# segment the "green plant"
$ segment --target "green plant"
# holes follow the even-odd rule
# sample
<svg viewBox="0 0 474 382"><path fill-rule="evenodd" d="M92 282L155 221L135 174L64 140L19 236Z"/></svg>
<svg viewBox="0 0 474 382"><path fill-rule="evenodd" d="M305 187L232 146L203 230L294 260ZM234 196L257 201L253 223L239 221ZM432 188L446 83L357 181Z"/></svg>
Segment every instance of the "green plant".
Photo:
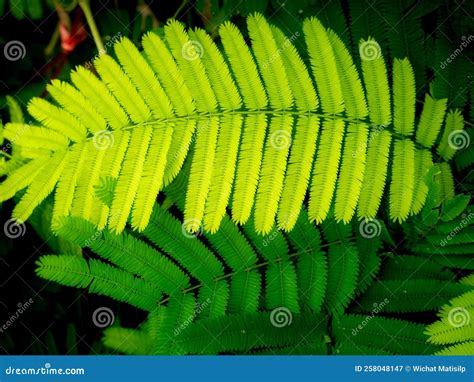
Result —
<svg viewBox="0 0 474 382"><path fill-rule="evenodd" d="M101 79L79 66L71 75L72 85L56 80L47 89L57 104L38 98L31 100L27 110L41 125L37 126L18 121L6 125L4 134L13 146L11 158L3 164L8 177L0 186L0 201L20 194L13 217L25 221L42 201L50 204L53 216L46 218L59 238L70 245L67 255L41 256L37 271L42 278L105 295L147 311L150 316L140 329L107 328L103 343L118 351L135 354L252 352L330 354L378 353L415 354L439 352L441 347L427 343L423 325L406 317L410 312L433 311L471 288L457 282L457 274L443 266L463 270L472 269L467 256L472 246L467 229L445 248L437 242L444 223L453 225L470 198L455 195L451 160L456 151L448 139L465 127L459 110L447 111L448 100L427 94L420 116L416 116L415 70L406 58L397 57L387 70L380 46L372 37L359 43L360 60L355 63L341 39L313 18L303 23L309 66L284 34L258 14L248 17L251 50L236 27L226 22L220 29L222 51L203 30L185 31L182 25L172 20L164 29L164 38L150 32L143 38L143 53L125 38L114 47L118 62L106 55L93 61ZM378 216L382 216L394 233L401 224L410 244L396 247ZM384 231L384 246L379 238L367 239L360 230L369 223ZM76 256L78 247L88 247L101 258L82 256ZM278 320L283 312L291 322L286 328ZM324 239L320 238L315 222L321 225ZM430 256L442 247L440 259ZM357 330L367 330L371 335L359 336ZM209 332L218 334L209 340Z"/></svg>
<svg viewBox="0 0 474 382"><path fill-rule="evenodd" d="M403 315L408 313L432 311L472 289L467 283L457 283L455 273L447 269L435 258L423 258L423 254L409 253L414 244L410 241L396 251L407 255L385 252L381 237L383 223L376 221L376 231L355 222L351 225L336 222L332 219L322 224L323 240L317 227L308 222L305 209L299 216L294 230L286 234L276 229L266 236L257 235L248 222L241 231L226 214L217 233L202 232L195 237L185 232L177 217L184 205L182 191L189 168L187 164L176 180L166 190L167 197L163 203L154 205L150 225L139 235L130 230L117 235L106 230L98 232L91 223L80 218L66 217L61 219L57 232L62 239L92 250L101 259L50 255L39 258L37 272L39 276L65 285L82 288L117 299L149 312L149 319L137 330L115 326L105 330L104 344L119 352L134 354L243 353L256 352L295 354L427 354L442 350L440 346L428 344L423 325L407 320ZM114 182L108 181L96 192L106 204L112 201ZM457 235L468 233L471 228L471 220ZM456 224L456 216L449 216L449 224ZM423 233L419 232L410 239L418 241Z"/></svg>
<svg viewBox="0 0 474 382"><path fill-rule="evenodd" d="M455 355L472 354L474 351L474 339L472 318L474 314L474 291L471 290L453 299L447 304L443 306L439 313L440 320L428 326L425 331L430 337L428 341L435 344L451 345L438 352L439 355ZM461 279L461 283L472 287L474 284L474 279L473 274Z"/></svg>
<svg viewBox="0 0 474 382"><path fill-rule="evenodd" d="M22 20L26 18L30 18L33 20L41 20L44 16L45 12L52 12L56 6L59 6L69 10L73 9L77 4L77 0L63 0L59 1L43 0L0 0L0 16L3 16L7 13L11 13L15 19Z"/></svg>
<svg viewBox="0 0 474 382"><path fill-rule="evenodd" d="M241 34L232 24L226 23L219 29L226 58L202 30L186 32L181 24L172 21L165 28L166 42L155 34L145 35L143 55L126 38L114 46L121 66L109 56L103 55L94 62L102 80L80 66L71 75L73 85L55 80L47 88L60 107L37 97L28 104L28 111L41 125L7 124L3 135L21 149L13 159L19 164L0 187L0 200L6 200L25 187L27 191L13 212L14 218L24 222L43 199L55 189L54 221L69 214L90 220L99 227L122 232L130 215L133 229L143 230L148 225L154 201L159 191L175 178L191 146L193 157L184 214L187 229L194 233L203 225L207 231L217 232L233 190L232 219L241 224L247 223L254 204L255 228L259 233L269 233L276 219L279 229L292 230L309 188L309 220L320 223L326 218L333 198L336 220L348 223L357 210L358 219L374 218L379 210L386 181L390 184L390 219L401 221L420 210L426 197L423 175L432 165L432 149L441 130L446 110L446 99L436 100L427 94L415 135L415 86L412 68L406 59L394 61L392 95L388 85L387 70L378 44L374 40L360 41L365 92L349 53L337 36L313 18L305 22L304 30L316 88L304 63L283 33L257 14L247 20L254 59ZM449 160L455 150L445 142L450 132L463 129L463 117L455 110L448 115L437 153ZM100 203L91 191L102 177L118 178L110 208ZM449 165L439 164L446 182L445 197L450 196L449 182L452 177ZM387 181L390 158L391 175ZM317 112L320 101L322 114Z"/></svg>
<svg viewBox="0 0 474 382"><path fill-rule="evenodd" d="M10 11L16 19L21 20L27 17L34 19L40 19L43 15L43 7L44 5L42 0L8 0L8 6L7 11ZM4 12L4 3L7 1L3 0L0 3L0 16L3 16Z"/></svg>

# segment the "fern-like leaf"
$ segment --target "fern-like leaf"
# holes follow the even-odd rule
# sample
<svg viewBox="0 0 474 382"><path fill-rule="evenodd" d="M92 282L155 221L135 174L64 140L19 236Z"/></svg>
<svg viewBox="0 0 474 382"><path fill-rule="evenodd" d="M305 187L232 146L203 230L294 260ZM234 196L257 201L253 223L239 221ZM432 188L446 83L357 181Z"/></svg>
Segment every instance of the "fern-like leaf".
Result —
<svg viewBox="0 0 474 382"><path fill-rule="evenodd" d="M405 220L409 213L413 198L415 173L415 150L413 142L405 139L395 141L394 148L394 161L392 167L392 178L390 190L390 215L391 219L401 221Z"/></svg>
<svg viewBox="0 0 474 382"><path fill-rule="evenodd" d="M367 93L370 120L377 126L388 126L392 120L391 113L391 105L386 66L381 51L380 45L374 39L370 38L367 40L361 40L359 44L359 48L361 59L364 82Z"/></svg>
<svg viewBox="0 0 474 382"><path fill-rule="evenodd" d="M415 78L412 66L406 57L404 60L395 59L393 67L393 92L394 114L394 118L393 122L395 131L403 135L408 136L412 134L414 129L416 92Z"/></svg>
<svg viewBox="0 0 474 382"><path fill-rule="evenodd" d="M188 232L218 231L231 198L232 220L245 225L253 215L258 233L269 233L274 225L288 232L293 228L308 195L309 219L321 224L325 219L334 200L336 219L348 223L356 211L359 219L374 219L380 206L386 183L390 183L390 213L393 220L405 221L409 215L420 212L427 199L423 176L428 167L428 151L412 155L415 87L412 67L408 60L395 60L393 70L394 131L398 138L391 154L392 106L386 66L380 45L372 38L360 43L363 84L356 66L342 40L315 18L305 20L303 29L309 66L302 60L304 56L280 30L257 13L248 18L249 46L233 23L224 23L219 29L222 49L202 30L186 31L182 24L172 19L164 28L164 36L149 32L142 38L143 53L124 37L113 47L118 61L105 54L93 62L100 78L80 66L71 73L72 85L56 80L48 86L53 101L36 98L30 101L28 110L38 124L24 124L21 119L6 125L3 136L12 143L12 160L2 161L2 173L7 175L8 192L0 187L0 200L5 200L27 187L23 202L13 216L26 220L39 203L56 188L54 221L61 216L77 216L91 221L100 229L106 227L120 234L129 223L136 231L143 231L149 222L154 203L160 191L175 179L189 156L191 169L183 214ZM446 111L446 99L436 100L428 94L415 135L416 142L430 150L436 140ZM454 152L446 146L452 133L462 129L459 112L451 112L438 151L447 160ZM454 196L450 165L444 162L437 165L437 181L441 186L441 200ZM114 178L112 203L103 204L94 192L102 180ZM26 173L39 169L40 157L45 158L44 169L48 168L48 180ZM367 115L374 125L367 137ZM324 14L332 14L338 7L332 6ZM404 162L409 164L408 171L400 171ZM392 160L392 171L387 172L388 160ZM29 196L41 189L37 199Z"/></svg>
<svg viewBox="0 0 474 382"><path fill-rule="evenodd" d="M38 262L37 274L41 277L45 279L58 282L64 285L81 288L88 288L90 292L108 296L121 301L126 301L132 305L145 310L152 310L161 297L161 291L154 285L134 277L128 273L96 260L87 261L79 257L66 255L59 256L53 255L43 256Z"/></svg>
<svg viewBox="0 0 474 382"><path fill-rule="evenodd" d="M328 114L338 114L344 111L344 104L340 82L333 50L330 43L327 31L315 17L304 21L303 27L309 55L311 60L311 65L318 89L321 101L321 106L324 112Z"/></svg>
<svg viewBox="0 0 474 382"><path fill-rule="evenodd" d="M309 208L309 216L310 220L320 223L325 219L328 213L332 199L338 172L344 128L344 122L339 120L330 120L324 122L320 138L319 148L313 170L313 175L310 193Z"/></svg>
<svg viewBox="0 0 474 382"><path fill-rule="evenodd" d="M447 105L447 99L436 100L428 94L425 97L424 104L422 112L416 133L416 141L429 149L434 144L441 128L442 122L443 122Z"/></svg>

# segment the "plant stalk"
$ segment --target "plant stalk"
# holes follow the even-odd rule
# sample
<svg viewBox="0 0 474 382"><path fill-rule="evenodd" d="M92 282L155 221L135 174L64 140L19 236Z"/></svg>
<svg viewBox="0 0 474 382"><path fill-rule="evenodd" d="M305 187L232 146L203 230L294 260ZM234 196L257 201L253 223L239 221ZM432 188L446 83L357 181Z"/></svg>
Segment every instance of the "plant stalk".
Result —
<svg viewBox="0 0 474 382"><path fill-rule="evenodd" d="M94 40L96 46L100 54L105 53L105 49L103 43L93 16L90 7L90 0L79 0L78 2L83 11Z"/></svg>

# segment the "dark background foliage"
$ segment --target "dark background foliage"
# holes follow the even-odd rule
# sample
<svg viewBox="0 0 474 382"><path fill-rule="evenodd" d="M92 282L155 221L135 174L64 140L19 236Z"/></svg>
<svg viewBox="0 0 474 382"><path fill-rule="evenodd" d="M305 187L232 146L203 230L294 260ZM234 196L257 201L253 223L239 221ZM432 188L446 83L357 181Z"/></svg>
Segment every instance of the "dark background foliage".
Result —
<svg viewBox="0 0 474 382"><path fill-rule="evenodd" d="M93 15L105 44L119 35L128 36L139 45L141 34L152 29L159 30L169 18L175 17L191 27L203 27L216 37L216 26L224 20L230 19L239 26L245 26L244 17L254 11L262 12L289 35L302 36L300 23L304 18L314 15L340 35L346 43L351 45L354 53L359 39L371 35L381 44L385 58L408 56L414 66L419 97L430 89L436 98L449 97L449 106L463 109L466 121L472 121L473 112L466 105L473 104L472 43L443 68L443 64L465 41L469 41L473 30L474 2L466 0L453 1L359 0L352 1L282 0L243 1L233 0L161 1L125 1L91 0L91 6ZM48 246L48 238L39 237L31 225L27 225L25 235L17 239L0 236L0 324L4 323L19 306L31 298L33 302L7 330L0 335L0 354L93 354L106 352L100 342L102 329L95 327L91 319L92 312L98 307L107 305L121 318L123 326L135 326L145 319L145 315L124 304L40 280L34 273L35 261L41 254L53 253ZM16 1L0 0L0 44L2 48L11 40L21 41L25 47L25 57L16 61L8 61L4 54L0 54L0 110L4 123L9 119L5 96L13 96L25 110L28 99L34 96L45 95L45 86L53 78L67 79L69 70L77 65L89 63L97 52L82 11L73 1ZM68 20L72 26L70 40L75 48L65 53L57 34L58 23L67 26ZM2 225L11 217L12 201L1 206ZM462 191L472 190L472 170L463 181ZM433 318L418 315L409 319L420 322L427 322ZM304 55L303 38L296 38L294 42ZM74 33L74 27L83 25L86 34ZM21 3L31 5L22 10Z"/></svg>

